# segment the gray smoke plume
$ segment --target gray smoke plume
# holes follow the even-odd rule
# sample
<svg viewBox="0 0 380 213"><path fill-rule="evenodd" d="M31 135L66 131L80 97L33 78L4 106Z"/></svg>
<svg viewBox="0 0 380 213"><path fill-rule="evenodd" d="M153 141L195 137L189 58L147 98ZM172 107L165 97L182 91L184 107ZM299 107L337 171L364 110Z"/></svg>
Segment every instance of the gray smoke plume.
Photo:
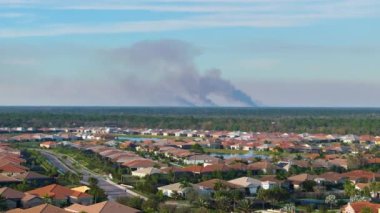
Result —
<svg viewBox="0 0 380 213"><path fill-rule="evenodd" d="M139 42L127 48L118 49L113 51L108 58L107 64L112 63L112 74L117 77L120 83L120 90L125 92L125 97L139 96L141 100L149 100L150 104L162 105L163 102L167 105L196 106L217 106L215 99L221 99L234 105L253 106L257 106L251 97L234 86L230 81L223 79L219 70L215 69L207 71L202 75L194 63L195 56L196 58L201 52L188 43L176 40L160 40L158 41L147 41Z"/></svg>

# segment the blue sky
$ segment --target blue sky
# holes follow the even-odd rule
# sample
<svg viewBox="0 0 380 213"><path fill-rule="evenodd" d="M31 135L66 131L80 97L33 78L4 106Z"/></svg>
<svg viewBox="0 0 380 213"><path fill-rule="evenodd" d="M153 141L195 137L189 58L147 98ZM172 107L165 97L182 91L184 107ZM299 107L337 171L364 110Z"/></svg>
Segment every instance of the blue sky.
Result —
<svg viewBox="0 0 380 213"><path fill-rule="evenodd" d="M160 105L187 105L206 106L210 105L239 106L251 105L253 101L266 106L345 106L380 107L379 85L380 73L380 2L376 0L157 0L100 1L14 0L0 0L0 89L7 92L0 94L0 105Z"/></svg>

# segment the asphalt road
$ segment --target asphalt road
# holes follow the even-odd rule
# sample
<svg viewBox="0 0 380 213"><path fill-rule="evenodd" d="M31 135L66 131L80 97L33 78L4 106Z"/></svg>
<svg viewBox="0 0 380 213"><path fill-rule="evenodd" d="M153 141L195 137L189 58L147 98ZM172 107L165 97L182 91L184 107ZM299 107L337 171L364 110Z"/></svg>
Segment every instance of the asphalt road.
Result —
<svg viewBox="0 0 380 213"><path fill-rule="evenodd" d="M104 190L107 195L109 200L115 200L119 197L123 197L127 196L130 197L137 196L146 199L146 198L136 193L129 190L124 187L113 182L109 180L105 177L101 175L94 173L86 168L82 166L80 171L72 169L73 168L74 160L69 157L65 159L59 159L56 154L45 150L40 150L41 154L48 159L49 162L56 167L59 171L64 172L70 171L77 174L78 172L82 174L83 178L82 183L87 184L89 177L95 177L98 181L98 186Z"/></svg>

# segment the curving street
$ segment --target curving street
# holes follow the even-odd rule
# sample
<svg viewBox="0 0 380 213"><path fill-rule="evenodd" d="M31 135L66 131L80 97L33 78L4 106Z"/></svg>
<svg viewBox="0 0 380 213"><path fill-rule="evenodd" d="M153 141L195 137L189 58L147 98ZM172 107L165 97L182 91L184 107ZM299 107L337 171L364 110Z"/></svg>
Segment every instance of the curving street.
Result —
<svg viewBox="0 0 380 213"><path fill-rule="evenodd" d="M120 185L115 183L103 176L95 173L91 171L76 161L72 158L68 156L64 159L61 154L57 154L47 150L39 150L41 154L61 172L65 172L69 171L78 174L78 173L82 174L83 179L82 180L82 184L88 184L88 180L91 176L98 180L98 186L104 190L107 195L109 200L115 200L119 197L123 197L127 196L132 197L139 197L143 199L147 200L147 198L132 191ZM79 171L74 169L74 164L81 165L81 170Z"/></svg>

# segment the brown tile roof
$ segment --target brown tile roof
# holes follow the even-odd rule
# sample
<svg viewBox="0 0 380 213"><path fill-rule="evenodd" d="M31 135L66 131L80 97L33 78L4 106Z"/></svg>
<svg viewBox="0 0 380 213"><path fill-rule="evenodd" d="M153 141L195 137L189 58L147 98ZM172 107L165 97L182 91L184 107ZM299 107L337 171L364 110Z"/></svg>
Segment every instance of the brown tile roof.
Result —
<svg viewBox="0 0 380 213"><path fill-rule="evenodd" d="M347 159L340 158L336 158L336 159L329 160L328 162L333 165L342 167L346 167L348 166L348 162Z"/></svg>
<svg viewBox="0 0 380 213"><path fill-rule="evenodd" d="M345 177L350 179L351 180L363 179L367 179L368 181L380 176L379 174L368 171L362 170L356 170L348 172L342 174L342 177Z"/></svg>
<svg viewBox="0 0 380 213"><path fill-rule="evenodd" d="M41 179L45 179L50 178L46 176L32 171L28 171L30 172L27 172L13 176L14 178L22 180L30 180Z"/></svg>
<svg viewBox="0 0 380 213"><path fill-rule="evenodd" d="M6 161L11 162L17 164L19 164L25 162L25 160L17 156L18 155L14 156L9 154L4 154L6 155L0 155L0 161L2 162Z"/></svg>
<svg viewBox="0 0 380 213"><path fill-rule="evenodd" d="M8 199L22 199L20 198L24 197L24 193L13 189L8 187L2 187L4 188L0 188L0 196L5 198Z"/></svg>
<svg viewBox="0 0 380 213"><path fill-rule="evenodd" d="M355 213L360 213L363 208L367 207L371 208L372 212L377 213L379 208L380 208L380 204L371 203L367 201L363 201L359 202L356 202L347 204L349 205L354 209Z"/></svg>
<svg viewBox="0 0 380 213"><path fill-rule="evenodd" d="M219 181L221 183L228 188L234 189L241 188L243 188L239 186L228 182L220 179L212 179L210 180L204 181L197 184L196 185L203 187L207 189L209 189L213 190L215 186L215 183L216 185Z"/></svg>
<svg viewBox="0 0 380 213"><path fill-rule="evenodd" d="M367 160L368 163L371 164L380 164L380 158L376 157L377 158L372 158Z"/></svg>
<svg viewBox="0 0 380 213"><path fill-rule="evenodd" d="M141 211L124 205L111 201L106 201L88 206L85 206L77 204L74 204L66 208L65 209L72 212L77 212L96 213L122 213L120 212L127 213L137 213Z"/></svg>
<svg viewBox="0 0 380 213"><path fill-rule="evenodd" d="M328 160L330 160L338 158L340 155L336 154L328 154L330 155L325 155L325 159Z"/></svg>
<svg viewBox="0 0 380 213"><path fill-rule="evenodd" d="M208 173L217 171L226 172L224 171L229 171L232 169L224 164L212 164L214 165L209 165L202 168L201 173Z"/></svg>
<svg viewBox="0 0 380 213"><path fill-rule="evenodd" d="M54 206L49 204L42 204L38 206L37 206L27 209L14 209L6 212L9 213L68 213L68 211L64 211L66 210Z"/></svg>
<svg viewBox="0 0 380 213"><path fill-rule="evenodd" d="M189 166L188 166L184 168L181 168L181 170L185 172L200 173L202 172L203 166L193 165Z"/></svg>
<svg viewBox="0 0 380 213"><path fill-rule="evenodd" d="M83 193L75 191L60 185L54 184L52 184L50 185L32 190L27 192L27 193L37 195L41 197L47 196L46 195L55 199L65 199L70 196L71 196L79 198L92 197L92 196L86 193Z"/></svg>
<svg viewBox="0 0 380 213"><path fill-rule="evenodd" d="M127 167L134 168L143 168L152 167L157 163L153 161L148 159L136 159L138 160L134 160L130 162L123 163L122 165Z"/></svg>
<svg viewBox="0 0 380 213"><path fill-rule="evenodd" d="M246 164L242 163L234 163L228 166L233 170L235 170L246 171L248 166Z"/></svg>
<svg viewBox="0 0 380 213"><path fill-rule="evenodd" d="M314 180L317 176L304 173L305 174L302 174L296 175L286 178L290 181L297 184L304 182L308 180Z"/></svg>
<svg viewBox="0 0 380 213"><path fill-rule="evenodd" d="M1 162L0 165L0 171L12 173L20 173L25 172L29 169L28 168L11 162Z"/></svg>
<svg viewBox="0 0 380 213"><path fill-rule="evenodd" d="M340 173L332 172L328 172L324 173L318 176L320 178L322 178L326 180L326 181L335 182L340 180L341 178L342 180L342 175Z"/></svg>
<svg viewBox="0 0 380 213"><path fill-rule="evenodd" d="M278 183L282 183L285 181L277 179L278 178L274 175L264 175L266 176L262 176L260 179L262 182L267 181Z"/></svg>
<svg viewBox="0 0 380 213"><path fill-rule="evenodd" d="M10 177L0 174L0 183L10 183L17 182L21 182L21 181L14 178Z"/></svg>
<svg viewBox="0 0 380 213"><path fill-rule="evenodd" d="M310 153L312 154L307 154L305 157L313 160L319 157L320 157L320 155L316 153Z"/></svg>

